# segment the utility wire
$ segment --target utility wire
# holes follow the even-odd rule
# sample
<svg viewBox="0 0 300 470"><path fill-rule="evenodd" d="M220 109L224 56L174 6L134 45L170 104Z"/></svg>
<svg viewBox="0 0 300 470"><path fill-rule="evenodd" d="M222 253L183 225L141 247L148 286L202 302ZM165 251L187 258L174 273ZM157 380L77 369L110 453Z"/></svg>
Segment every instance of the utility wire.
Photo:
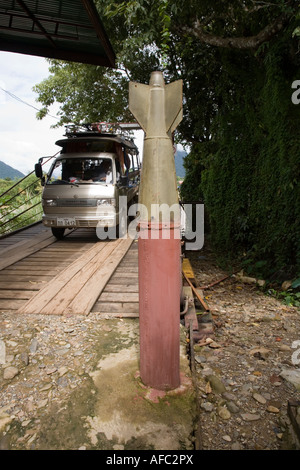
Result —
<svg viewBox="0 0 300 470"><path fill-rule="evenodd" d="M20 102L21 103L26 105L36 110L36 111L40 111L40 109L28 103L17 96L15 95L11 92L7 90L6 90L0 86L0 89L14 99ZM48 113L47 112L47 116L51 117L57 120L60 120L55 116L51 115Z"/></svg>

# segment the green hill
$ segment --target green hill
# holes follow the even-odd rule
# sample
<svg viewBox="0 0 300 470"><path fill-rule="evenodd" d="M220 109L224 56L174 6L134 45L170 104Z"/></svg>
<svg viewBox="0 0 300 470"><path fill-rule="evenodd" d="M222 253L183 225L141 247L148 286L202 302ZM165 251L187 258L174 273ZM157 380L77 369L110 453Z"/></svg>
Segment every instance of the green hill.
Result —
<svg viewBox="0 0 300 470"><path fill-rule="evenodd" d="M1 161L0 162L0 179L11 178L9 179L21 178L25 176L24 174L10 166Z"/></svg>

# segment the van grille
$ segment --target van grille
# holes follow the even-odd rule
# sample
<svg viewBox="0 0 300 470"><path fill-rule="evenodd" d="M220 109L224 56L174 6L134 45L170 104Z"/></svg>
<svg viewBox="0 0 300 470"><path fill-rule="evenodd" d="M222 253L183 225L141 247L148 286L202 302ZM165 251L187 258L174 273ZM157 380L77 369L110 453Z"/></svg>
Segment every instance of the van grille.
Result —
<svg viewBox="0 0 300 470"><path fill-rule="evenodd" d="M87 199L89 198L81 199L73 198L71 199L57 199L57 207L96 207L97 205L97 199Z"/></svg>
<svg viewBox="0 0 300 470"><path fill-rule="evenodd" d="M79 227L97 227L98 221L96 220L77 220L76 226L77 225Z"/></svg>

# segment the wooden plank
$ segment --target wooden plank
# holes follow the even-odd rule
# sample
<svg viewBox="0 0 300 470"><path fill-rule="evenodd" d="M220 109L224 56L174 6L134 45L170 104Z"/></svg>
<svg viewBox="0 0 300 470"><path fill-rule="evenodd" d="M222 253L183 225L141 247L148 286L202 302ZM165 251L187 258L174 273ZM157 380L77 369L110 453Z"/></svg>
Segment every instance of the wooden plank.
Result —
<svg viewBox="0 0 300 470"><path fill-rule="evenodd" d="M23 266L56 266L69 265L79 257L80 256L71 256L73 257L61 258L63 257L57 258L50 258L46 260L42 258L36 257L38 258L34 258L28 257L21 261L19 261L14 265Z"/></svg>
<svg viewBox="0 0 300 470"><path fill-rule="evenodd" d="M182 270L186 277L192 282L194 286L196 286L196 282L194 272L188 258L183 258L182 263Z"/></svg>
<svg viewBox="0 0 300 470"><path fill-rule="evenodd" d="M132 244L132 240L118 240L111 242L101 242L91 233L69 234L67 240L57 241L49 231L44 231L37 234L29 233L18 238L18 243L14 238L14 243L2 250L0 264L0 309L7 310L15 310L19 313L88 313L97 301L100 295L118 267L124 261L122 268L115 280L119 284L112 284L111 291L106 291L106 302L99 302L107 310L106 306L112 301L111 293L114 298L114 310L121 308L123 316L125 303L128 315L138 314L138 303L137 244ZM122 284L125 289L122 294ZM118 251L118 244L122 245ZM104 248L108 244L110 248ZM133 250L128 249L132 246Z"/></svg>
<svg viewBox="0 0 300 470"><path fill-rule="evenodd" d="M122 314L129 313L134 314L138 314L139 312L139 304L137 303L116 303L96 302L96 303L92 309L92 312L95 313L111 314L115 313Z"/></svg>
<svg viewBox="0 0 300 470"><path fill-rule="evenodd" d="M20 238L19 238L15 235L10 238L9 237L10 242L9 247L5 248L5 252L11 252L16 249L33 246L37 243L46 239L52 237L52 235L51 231L46 229L45 231L36 234L28 233L26 237Z"/></svg>
<svg viewBox="0 0 300 470"><path fill-rule="evenodd" d="M11 275L5 274L5 271L1 271L3 272L0 272L0 282L2 281L6 281L12 283L16 282L31 281L48 281L52 279L52 276L46 275L41 275L35 276L34 274L21 276Z"/></svg>
<svg viewBox="0 0 300 470"><path fill-rule="evenodd" d="M21 307L24 303L24 300L17 299L11 300L10 299L6 300L1 300L0 298L0 311L5 310L16 310Z"/></svg>
<svg viewBox="0 0 300 470"><path fill-rule="evenodd" d="M88 314L104 288L107 282L122 259L129 249L132 243L131 239L125 240L120 239L110 242L98 242L76 261L58 275L18 310L18 313L31 313L56 314L73 313Z"/></svg>
<svg viewBox="0 0 300 470"><path fill-rule="evenodd" d="M70 306L70 313L73 313L74 309L78 310L78 297L85 285L90 279L96 271L100 268L103 263L106 263L109 257L112 253L114 249L118 245L119 239L114 242L106 243L99 255L95 254L91 260L83 265L82 267L64 286L41 311L41 313L63 314L69 311L68 307ZM89 298L96 294L91 291L87 291L85 302L87 302ZM76 299L76 303L74 304L75 299Z"/></svg>
<svg viewBox="0 0 300 470"><path fill-rule="evenodd" d="M59 242L55 242L57 243L48 247L43 251L46 253L58 253L62 251L65 253L76 253L80 252L85 251L89 248L90 248L90 244L86 243L82 244L82 243L74 245L73 243L68 243L71 241L69 240L65 240L67 241L63 243Z"/></svg>
<svg viewBox="0 0 300 470"><path fill-rule="evenodd" d="M198 330L198 323L196 311L193 299L193 292L190 286L183 286L183 292L184 296L191 300L189 302L187 311L184 316L185 326L188 330L190 327L191 324L193 330Z"/></svg>
<svg viewBox="0 0 300 470"><path fill-rule="evenodd" d="M125 278L138 279L138 273L136 272L137 273L127 272L123 272L125 271L121 269L117 269L115 273L115 276L121 278Z"/></svg>
<svg viewBox="0 0 300 470"><path fill-rule="evenodd" d="M92 312L95 313L99 316L105 318L139 318L139 313L137 312L131 312L124 311L120 312Z"/></svg>
<svg viewBox="0 0 300 470"><path fill-rule="evenodd" d="M52 269L59 267L65 267L69 265L70 265L70 260L63 261L57 260L50 260L45 263L41 262L41 260L32 260L28 258L27 258L22 261L20 261L10 267L11 268L16 267L14 266L19 267L23 269L37 267L41 270L45 270ZM7 269L9 268L4 268Z"/></svg>
<svg viewBox="0 0 300 470"><path fill-rule="evenodd" d="M115 293L107 292L102 292L102 293L99 298L99 301L110 302L138 302L139 300L139 295L138 293L126 292L113 292Z"/></svg>
<svg viewBox="0 0 300 470"><path fill-rule="evenodd" d="M127 254L125 258L124 257L124 261L127 260L132 260L136 261L138 258L138 252L135 250L131 249Z"/></svg>
<svg viewBox="0 0 300 470"><path fill-rule="evenodd" d="M15 282L6 282L0 281L0 293L2 291L1 290L10 289L13 287L18 290L27 290L34 291L39 290L43 287L45 286L46 281L36 282L32 281L28 281L22 282L21 281Z"/></svg>
<svg viewBox="0 0 300 470"><path fill-rule="evenodd" d="M137 286L138 284L138 277L135 278L121 277L115 275L114 274L110 280L108 285L115 285L130 286L128 285Z"/></svg>
<svg viewBox="0 0 300 470"><path fill-rule="evenodd" d="M20 290L13 289L9 290L0 290L0 302L1 304L1 299L24 299L26 300L32 297L33 293L32 291L28 290Z"/></svg>
<svg viewBox="0 0 300 470"><path fill-rule="evenodd" d="M188 278L184 272L183 273L184 277L186 281L187 281L189 285L192 289L193 292L199 301L201 305L204 310L209 311L209 308L202 297L201 296L199 290L200 292L199 288L198 291L193 285L189 278Z"/></svg>
<svg viewBox="0 0 300 470"><path fill-rule="evenodd" d="M106 286L104 292L114 292L118 293L123 291L130 292L138 293L139 291L139 287L137 283L131 284L111 284L111 279L108 284Z"/></svg>
<svg viewBox="0 0 300 470"><path fill-rule="evenodd" d="M128 272L137 273L138 271L137 262L128 264L121 262L123 263L119 266L118 270L120 270Z"/></svg>
<svg viewBox="0 0 300 470"><path fill-rule="evenodd" d="M55 237L46 232L41 234L37 235L28 241L15 244L5 250L5 252L1 254L0 265L0 271L7 267L11 265L33 253L38 251L52 243L56 241Z"/></svg>
<svg viewBox="0 0 300 470"><path fill-rule="evenodd" d="M76 296L67 309L67 313L75 313L88 314L91 310L97 299L120 262L129 249L133 241L130 237L127 239L119 239L120 242L114 251L110 256L105 263L100 266L93 275Z"/></svg>
<svg viewBox="0 0 300 470"><path fill-rule="evenodd" d="M82 254L90 248L91 248L91 245L86 245L86 248L77 250L73 245L72 250L68 250L63 246L57 246L55 250L49 250L48 247L42 251L43 256L47 256L49 257L54 256L58 257L62 255L70 257L71 256L78 255L78 253ZM39 253L35 254L38 255Z"/></svg>
<svg viewBox="0 0 300 470"><path fill-rule="evenodd" d="M121 266L116 270L116 274L117 273L121 272L127 275L130 274L138 275L137 266L133 267Z"/></svg>
<svg viewBox="0 0 300 470"><path fill-rule="evenodd" d="M34 260L38 260L41 262L47 263L50 259L51 262L52 260L59 261L61 260L66 261L71 261L77 259L81 254L78 257L78 254L66 255L63 251L59 254L53 254L41 252L37 252L39 253L31 254L30 259Z"/></svg>
<svg viewBox="0 0 300 470"><path fill-rule="evenodd" d="M91 261L98 252L105 248L106 244L104 243L97 243L92 246L87 252L76 260L76 261L66 268L51 281L27 303L22 307L18 313L40 313L42 309L46 307L49 302L54 298L67 283ZM71 294L74 295L74 290Z"/></svg>
<svg viewBox="0 0 300 470"><path fill-rule="evenodd" d="M32 224L28 226L18 230L5 235L0 235L0 250L1 252L3 246L12 245L27 238L28 239L35 235L46 231L50 232L50 229L42 225L41 222L37 222L34 227Z"/></svg>
<svg viewBox="0 0 300 470"><path fill-rule="evenodd" d="M36 267L26 268L22 267L18 267L14 268L12 267L10 268L6 268L5 271L8 275L14 275L19 276L32 274L36 276L44 275L51 276L56 276L61 269L57 268L51 270L50 268L45 266L43 270L42 267L38 269Z"/></svg>

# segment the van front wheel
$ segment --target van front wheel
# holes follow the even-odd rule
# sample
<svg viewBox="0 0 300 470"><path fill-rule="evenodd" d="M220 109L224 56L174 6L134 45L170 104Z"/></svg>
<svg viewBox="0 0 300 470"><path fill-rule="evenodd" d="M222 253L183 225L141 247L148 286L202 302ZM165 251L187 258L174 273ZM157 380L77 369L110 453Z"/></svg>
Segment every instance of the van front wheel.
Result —
<svg viewBox="0 0 300 470"><path fill-rule="evenodd" d="M66 229L62 228L52 227L51 230L52 230L52 234L59 240L63 239L64 234L65 230Z"/></svg>

